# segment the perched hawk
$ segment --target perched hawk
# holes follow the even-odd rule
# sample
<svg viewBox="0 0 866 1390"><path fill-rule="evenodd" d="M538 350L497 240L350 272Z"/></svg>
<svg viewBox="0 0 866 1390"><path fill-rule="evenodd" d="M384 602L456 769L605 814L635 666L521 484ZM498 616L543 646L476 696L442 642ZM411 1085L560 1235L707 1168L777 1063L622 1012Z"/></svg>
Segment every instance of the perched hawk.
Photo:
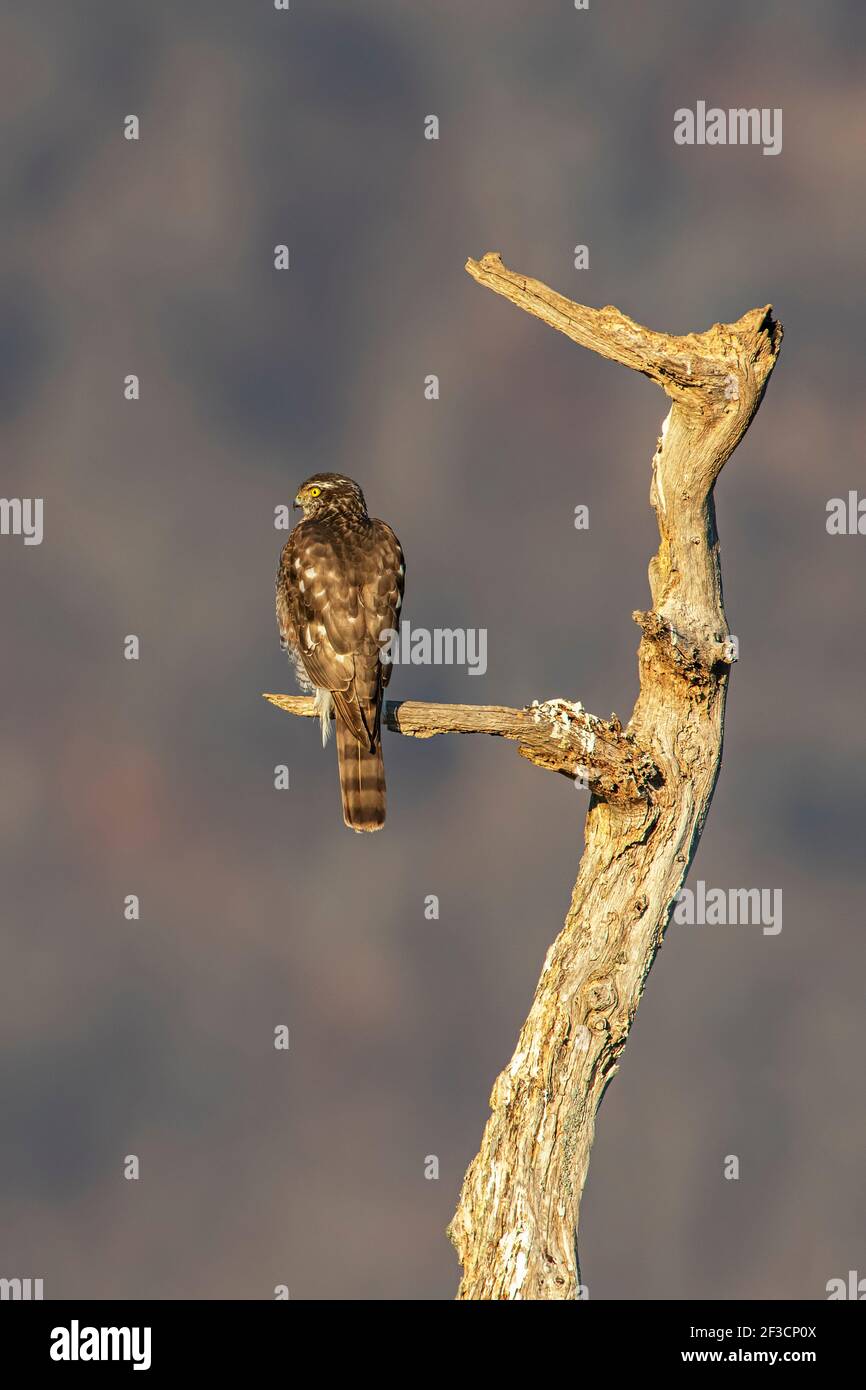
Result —
<svg viewBox="0 0 866 1390"><path fill-rule="evenodd" d="M392 667L380 659L381 633L396 628L404 587L405 564L399 542L388 524L369 517L361 488L348 477L329 472L312 475L299 489L294 505L303 509L304 519L293 529L282 551L276 581L276 610L282 645L292 656L301 688L315 694L325 744L335 709L337 755L345 825L359 832L379 830L385 822L386 792L380 729L383 695Z"/></svg>

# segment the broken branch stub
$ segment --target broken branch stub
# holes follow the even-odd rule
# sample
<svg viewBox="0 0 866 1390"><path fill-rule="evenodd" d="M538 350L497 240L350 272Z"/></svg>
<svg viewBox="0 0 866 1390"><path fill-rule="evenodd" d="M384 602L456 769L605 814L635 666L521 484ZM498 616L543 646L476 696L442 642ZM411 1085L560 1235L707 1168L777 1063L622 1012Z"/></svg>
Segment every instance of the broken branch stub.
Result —
<svg viewBox="0 0 866 1390"><path fill-rule="evenodd" d="M581 704L555 699L520 710L499 706L436 704L416 701L386 702L382 721L391 732L424 740L445 733L481 733L517 742L519 755L539 766L584 782L597 797L619 804L643 800L659 782L660 774L648 753L640 748L632 735L623 731L618 720L604 721L582 709ZM318 717L313 697L267 694L263 697L279 708L303 717Z"/></svg>

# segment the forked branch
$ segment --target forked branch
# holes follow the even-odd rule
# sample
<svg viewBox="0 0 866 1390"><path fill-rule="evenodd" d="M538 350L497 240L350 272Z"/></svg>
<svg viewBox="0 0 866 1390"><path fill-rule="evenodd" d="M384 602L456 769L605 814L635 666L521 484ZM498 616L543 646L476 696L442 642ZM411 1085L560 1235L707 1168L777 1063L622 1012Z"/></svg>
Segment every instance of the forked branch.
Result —
<svg viewBox="0 0 866 1390"><path fill-rule="evenodd" d="M717 778L729 668L734 655L723 607L712 489L721 469L745 433L760 403L781 345L781 330L767 307L749 311L737 323L679 337L647 330L611 307L596 311L571 302L539 282L509 271L495 253L466 265L473 278L593 351L650 376L673 400L654 454L650 495L660 531L660 548L650 564L651 612L634 614L643 634L639 649L640 692L626 733L651 756L661 780L650 799L617 806L592 796L585 826L585 848L564 927L547 954L533 1003L511 1060L492 1088L491 1111L478 1154L468 1169L450 1232L464 1269L459 1296L466 1299L574 1299L581 1288L576 1243L580 1200L587 1172L598 1105L624 1048L645 982L698 843Z"/></svg>

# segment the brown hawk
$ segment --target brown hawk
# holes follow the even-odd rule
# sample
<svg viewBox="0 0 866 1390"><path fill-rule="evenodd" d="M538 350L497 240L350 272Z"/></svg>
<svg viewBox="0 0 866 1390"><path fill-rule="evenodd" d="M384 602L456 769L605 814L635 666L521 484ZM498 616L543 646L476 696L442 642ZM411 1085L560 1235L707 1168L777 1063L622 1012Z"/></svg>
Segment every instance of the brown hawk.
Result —
<svg viewBox="0 0 866 1390"><path fill-rule="evenodd" d="M380 730L383 695L391 673L391 663L382 659L383 633L396 629L404 586L405 565L400 543L388 524L369 517L361 488L352 479L333 472L313 474L300 488L293 504L305 513L282 549L276 581L276 609L282 647L292 655L300 687L315 694L324 745L330 732L332 711L335 715L337 753L344 821L352 830L372 832L381 828L385 822L386 792Z"/></svg>

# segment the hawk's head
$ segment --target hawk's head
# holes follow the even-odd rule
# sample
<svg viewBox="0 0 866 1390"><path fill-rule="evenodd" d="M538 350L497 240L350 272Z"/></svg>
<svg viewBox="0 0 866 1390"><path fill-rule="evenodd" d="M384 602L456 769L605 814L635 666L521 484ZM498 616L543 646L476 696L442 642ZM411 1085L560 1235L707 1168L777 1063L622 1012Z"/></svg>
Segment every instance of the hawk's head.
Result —
<svg viewBox="0 0 866 1390"><path fill-rule="evenodd" d="M336 473L325 472L312 475L299 489L293 504L303 510L305 519L322 516L335 512L366 515L366 503L360 487L352 479Z"/></svg>

